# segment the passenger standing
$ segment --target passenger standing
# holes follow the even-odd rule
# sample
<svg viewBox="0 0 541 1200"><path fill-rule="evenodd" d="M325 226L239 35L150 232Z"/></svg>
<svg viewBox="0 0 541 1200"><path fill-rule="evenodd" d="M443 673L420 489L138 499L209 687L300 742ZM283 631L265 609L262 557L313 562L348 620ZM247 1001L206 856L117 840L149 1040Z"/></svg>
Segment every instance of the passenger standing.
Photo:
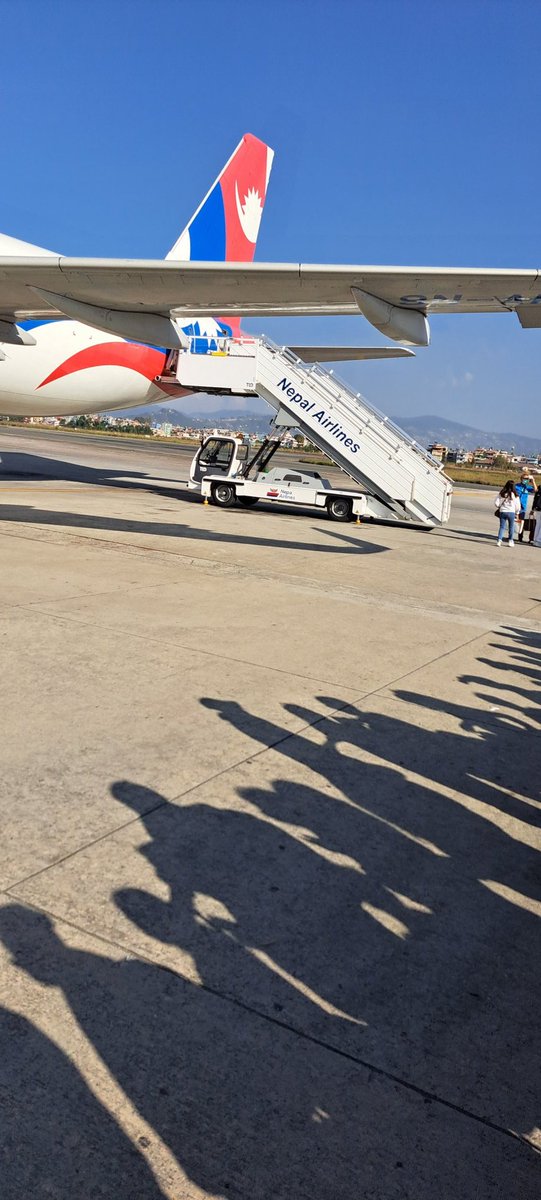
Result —
<svg viewBox="0 0 541 1200"><path fill-rule="evenodd" d="M510 548L514 546L514 533L515 521L521 509L521 504L517 494L513 480L508 480L496 498L495 503L496 513L499 517L499 527L497 543L498 547L501 546L506 528L508 528L508 543Z"/></svg>
<svg viewBox="0 0 541 1200"><path fill-rule="evenodd" d="M529 543L541 548L541 484L539 484L536 490L533 501L531 513L531 518L535 520L535 526L530 530Z"/></svg>
<svg viewBox="0 0 541 1200"><path fill-rule="evenodd" d="M520 501L521 507L517 523L517 530L519 543L523 541L524 527L524 523L528 515L528 507L531 496L535 493L536 488L534 478L526 469L521 473L521 479L515 488Z"/></svg>

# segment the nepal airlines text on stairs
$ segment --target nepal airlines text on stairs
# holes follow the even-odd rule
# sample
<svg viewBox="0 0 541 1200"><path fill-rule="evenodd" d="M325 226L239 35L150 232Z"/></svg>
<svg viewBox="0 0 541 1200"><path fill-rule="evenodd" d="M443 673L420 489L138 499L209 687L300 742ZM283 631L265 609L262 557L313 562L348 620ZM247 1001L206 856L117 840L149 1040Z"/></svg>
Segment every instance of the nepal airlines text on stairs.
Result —
<svg viewBox="0 0 541 1200"><path fill-rule="evenodd" d="M208 353L195 353L189 348L178 355L177 378L182 387L220 394L259 395L276 410L275 425L297 428L370 494L369 511L371 516L430 525L443 524L449 517L452 488L439 463L395 424L367 403L365 399L318 364L307 366L286 347L277 347L266 337L254 339L223 339Z"/></svg>

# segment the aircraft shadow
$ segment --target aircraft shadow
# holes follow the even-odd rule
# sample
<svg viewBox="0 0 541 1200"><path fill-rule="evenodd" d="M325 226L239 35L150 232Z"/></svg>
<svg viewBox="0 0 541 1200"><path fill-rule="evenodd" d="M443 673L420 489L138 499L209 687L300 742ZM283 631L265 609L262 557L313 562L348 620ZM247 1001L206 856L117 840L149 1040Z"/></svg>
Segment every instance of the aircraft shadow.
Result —
<svg viewBox="0 0 541 1200"><path fill-rule="evenodd" d="M42 509L27 505L0 505L0 521L51 526L63 528L99 530L103 532L134 533L157 537L167 537L192 541L215 542L236 545L249 545L294 550L319 554L371 554L385 552L391 548L367 541L365 537L359 538L333 532L332 536L340 541L340 545L320 544L309 541L297 541L268 537L258 537L187 525L179 522L141 521L87 513L68 512Z"/></svg>
<svg viewBox="0 0 541 1200"><path fill-rule="evenodd" d="M17 481L30 480L39 482L53 480L61 482L70 482L101 487L140 490L171 498L200 503L199 496L187 491L181 491L181 481L166 480L144 472L126 470L122 467L112 468L105 466L94 467L27 453L2 451L0 469L0 479ZM183 471L187 474L185 463L179 466L179 476Z"/></svg>
<svg viewBox="0 0 541 1200"><path fill-rule="evenodd" d="M135 491L142 491L184 503L201 504L201 496L185 486L188 473L188 463L186 458L179 463L179 482L159 478L154 474L124 470L124 468L92 467L20 452L2 451L0 467L0 480L45 482L51 480ZM305 520L307 516L314 517L314 509L288 506L262 501L255 511L268 513L273 511L297 520ZM402 529L409 532L439 532L428 527L384 518L370 518L362 522L364 527L377 526ZM250 512L239 507L234 511L249 518ZM325 512L321 511L318 517L323 521L328 521ZM353 482L348 479L346 485L350 490Z"/></svg>

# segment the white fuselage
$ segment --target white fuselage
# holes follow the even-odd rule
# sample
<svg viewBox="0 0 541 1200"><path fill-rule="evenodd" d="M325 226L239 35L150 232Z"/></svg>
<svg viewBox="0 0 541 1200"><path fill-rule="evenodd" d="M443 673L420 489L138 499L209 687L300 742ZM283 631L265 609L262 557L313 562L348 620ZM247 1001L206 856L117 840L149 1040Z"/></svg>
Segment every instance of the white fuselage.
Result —
<svg viewBox="0 0 541 1200"><path fill-rule="evenodd" d="M141 345L95 329L76 321L66 319L41 323L25 322L24 326L35 341L35 345L16 345L0 342L0 413L5 415L64 416L151 404L168 397L186 395L185 389L162 388L154 379L162 373L166 359L166 350Z"/></svg>

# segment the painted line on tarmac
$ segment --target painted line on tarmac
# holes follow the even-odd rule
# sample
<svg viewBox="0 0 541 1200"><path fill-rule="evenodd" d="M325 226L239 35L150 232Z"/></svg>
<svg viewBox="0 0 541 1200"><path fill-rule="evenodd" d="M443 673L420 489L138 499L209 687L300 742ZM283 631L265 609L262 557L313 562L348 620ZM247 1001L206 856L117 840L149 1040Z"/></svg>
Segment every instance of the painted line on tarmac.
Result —
<svg viewBox="0 0 541 1200"><path fill-rule="evenodd" d="M71 494L74 490L79 491L96 491L98 486L103 490L107 485L79 485L75 480L72 487L55 489L47 488L48 494ZM8 486L0 486L0 492L12 492L19 494L22 492L29 492L33 493L39 485L42 485L48 481L42 479L37 481L34 486L17 487L12 485ZM116 485L110 485L110 490Z"/></svg>

